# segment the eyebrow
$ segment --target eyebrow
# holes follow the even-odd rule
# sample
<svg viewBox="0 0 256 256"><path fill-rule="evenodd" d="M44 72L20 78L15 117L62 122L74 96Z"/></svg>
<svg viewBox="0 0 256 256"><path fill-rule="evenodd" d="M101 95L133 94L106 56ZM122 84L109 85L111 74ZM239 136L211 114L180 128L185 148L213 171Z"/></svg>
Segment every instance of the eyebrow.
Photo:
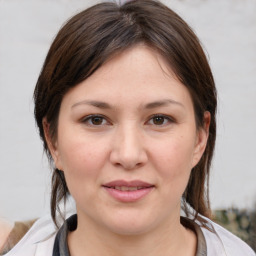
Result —
<svg viewBox="0 0 256 256"><path fill-rule="evenodd" d="M166 106L172 104L178 105L182 107L183 107L185 106L181 103L171 99L165 99L163 100L157 101L146 104L145 107L147 109L151 109L159 107Z"/></svg>
<svg viewBox="0 0 256 256"><path fill-rule="evenodd" d="M185 106L181 103L171 99L163 99L165 100L161 100L148 103L143 107L146 109L153 109L159 107L166 106L172 104L178 105L179 106L183 107ZM88 100L83 100L85 101L78 102L74 104L73 104L71 108L73 108L77 106L85 104L85 105L89 105L102 109L109 109L114 108L109 104L105 102L100 101Z"/></svg>
<svg viewBox="0 0 256 256"><path fill-rule="evenodd" d="M111 107L108 103L99 101L89 100L83 100L85 101L78 102L71 106L73 107L70 108L73 108L77 106L82 105L84 104L93 106L98 108L105 109L110 109Z"/></svg>

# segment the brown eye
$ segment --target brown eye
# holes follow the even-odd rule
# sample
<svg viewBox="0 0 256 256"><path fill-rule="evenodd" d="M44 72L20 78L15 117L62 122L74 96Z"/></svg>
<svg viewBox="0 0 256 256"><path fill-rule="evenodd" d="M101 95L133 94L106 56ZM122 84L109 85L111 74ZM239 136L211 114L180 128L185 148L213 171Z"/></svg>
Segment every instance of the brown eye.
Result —
<svg viewBox="0 0 256 256"><path fill-rule="evenodd" d="M172 118L169 116L159 114L159 115L157 114L150 118L150 121L149 119L148 124L156 126L164 126L170 124L174 122L173 118Z"/></svg>
<svg viewBox="0 0 256 256"><path fill-rule="evenodd" d="M104 121L103 117L97 116L93 117L91 119L91 124L95 125L99 125L103 124L103 119Z"/></svg>
<svg viewBox="0 0 256 256"><path fill-rule="evenodd" d="M106 119L103 116L99 115L90 115L88 116L82 120L82 124L83 123L89 126L98 126L107 125L108 123Z"/></svg>
<svg viewBox="0 0 256 256"><path fill-rule="evenodd" d="M165 118L162 116L155 116L157 117L153 117L153 124L156 125L163 125L165 122Z"/></svg>

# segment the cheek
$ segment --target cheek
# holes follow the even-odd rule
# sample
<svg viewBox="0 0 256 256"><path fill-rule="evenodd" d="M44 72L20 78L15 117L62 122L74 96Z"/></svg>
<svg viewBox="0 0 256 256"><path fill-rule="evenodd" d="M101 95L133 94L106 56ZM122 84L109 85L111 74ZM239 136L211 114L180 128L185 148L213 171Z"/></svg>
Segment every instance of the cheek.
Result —
<svg viewBox="0 0 256 256"><path fill-rule="evenodd" d="M194 149L192 141L186 138L182 137L179 138L171 139L163 144L164 143L157 145L155 144L153 149L155 158L157 163L163 167L170 168L174 168L181 171L185 169L189 169L192 168L193 156Z"/></svg>
<svg viewBox="0 0 256 256"><path fill-rule="evenodd" d="M76 188L81 188L85 189L97 181L107 157L107 153L105 148L97 145L96 143L89 140L86 141L77 139L78 140L74 140L66 141L65 144L60 144L60 160L61 160L67 183L72 195L72 190L76 190Z"/></svg>
<svg viewBox="0 0 256 256"><path fill-rule="evenodd" d="M166 142L164 143L155 144L152 150L152 157L155 159L152 161L155 165L155 169L158 170L158 173L161 179L162 180L172 186L172 187L181 185L182 186L186 185L189 178L192 167L193 162L194 142L189 138L180 136L173 139L166 140Z"/></svg>

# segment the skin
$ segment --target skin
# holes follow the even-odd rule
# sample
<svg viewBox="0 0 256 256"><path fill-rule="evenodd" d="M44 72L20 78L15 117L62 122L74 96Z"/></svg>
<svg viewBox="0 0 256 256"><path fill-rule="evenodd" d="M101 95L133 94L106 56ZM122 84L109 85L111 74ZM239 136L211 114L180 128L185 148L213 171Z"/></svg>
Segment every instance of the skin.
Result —
<svg viewBox="0 0 256 256"><path fill-rule="evenodd" d="M82 255L151 255L173 255L177 256L196 255L196 235L191 231L183 227L180 223L180 200L188 182L191 169L197 164L203 153L207 142L210 114L205 112L205 125L202 129L196 127L194 110L192 100L188 90L175 76L163 58L153 50L143 45L138 45L112 58L87 79L69 91L64 97L60 109L57 140L53 142L49 139L46 120L44 120L45 133L48 140L48 144L57 168L64 172L69 190L76 202L78 218L78 229L68 235L68 242L71 256ZM140 180L154 185L153 190L143 198L137 201L128 203L120 202L110 196L101 185L118 179L127 181Z"/></svg>
<svg viewBox="0 0 256 256"><path fill-rule="evenodd" d="M5 243L6 242L9 235L12 229L13 229L14 223L11 222L5 219L1 218L0 219L0 253L3 248Z"/></svg>

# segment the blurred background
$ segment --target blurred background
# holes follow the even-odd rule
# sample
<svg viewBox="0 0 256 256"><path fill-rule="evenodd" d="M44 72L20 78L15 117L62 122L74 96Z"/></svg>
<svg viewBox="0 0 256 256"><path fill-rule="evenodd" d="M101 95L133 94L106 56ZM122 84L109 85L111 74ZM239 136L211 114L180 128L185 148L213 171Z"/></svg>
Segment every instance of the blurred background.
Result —
<svg viewBox="0 0 256 256"><path fill-rule="evenodd" d="M0 216L15 220L25 220L42 216L49 211L50 171L34 121L33 114L33 102L32 98L34 87L45 57L52 41L59 28L70 16L87 7L99 1L81 0L0 0L0 164ZM189 23L201 40L214 74L218 91L218 123L217 142L211 177L210 192L212 208L217 211L219 218L225 217L224 209L232 208L254 210L256 198L256 93L256 0L168 0L164 2Z"/></svg>

